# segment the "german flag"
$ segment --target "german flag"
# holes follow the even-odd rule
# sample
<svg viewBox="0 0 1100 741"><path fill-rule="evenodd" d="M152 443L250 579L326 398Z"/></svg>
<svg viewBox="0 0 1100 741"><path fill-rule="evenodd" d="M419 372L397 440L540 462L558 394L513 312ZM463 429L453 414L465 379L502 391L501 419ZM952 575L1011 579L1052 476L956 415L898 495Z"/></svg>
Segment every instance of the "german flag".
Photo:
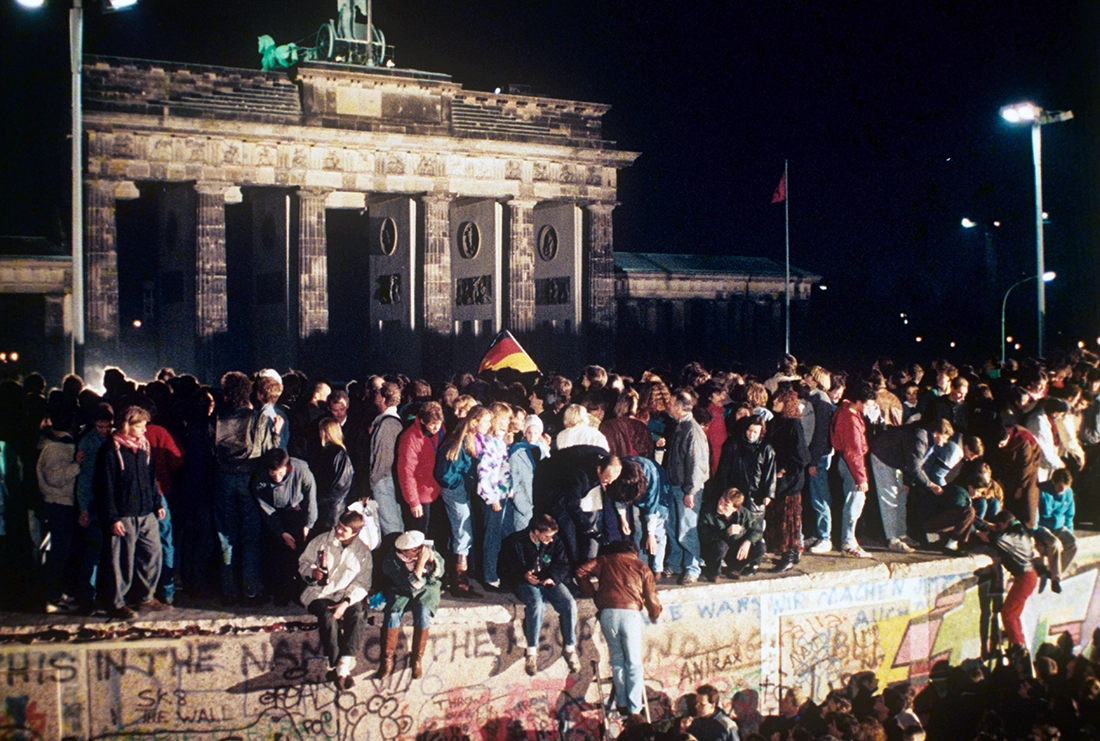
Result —
<svg viewBox="0 0 1100 741"><path fill-rule="evenodd" d="M497 371L504 368L511 368L521 373L538 372L538 368L532 359L523 349L507 329L497 334L481 363L478 372L489 370Z"/></svg>

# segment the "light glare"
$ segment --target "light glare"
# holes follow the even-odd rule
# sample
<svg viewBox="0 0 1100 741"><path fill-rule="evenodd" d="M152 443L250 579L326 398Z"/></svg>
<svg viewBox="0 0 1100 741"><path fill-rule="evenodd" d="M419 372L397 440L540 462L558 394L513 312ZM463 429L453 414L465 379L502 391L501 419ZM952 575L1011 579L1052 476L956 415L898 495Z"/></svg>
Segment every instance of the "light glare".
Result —
<svg viewBox="0 0 1100 741"><path fill-rule="evenodd" d="M969 229L977 226L977 223L968 218L964 217L961 221L961 225L965 228Z"/></svg>
<svg viewBox="0 0 1100 741"><path fill-rule="evenodd" d="M21 6L28 9L36 9L41 8L44 4L44 0L17 0L17 3Z"/></svg>
<svg viewBox="0 0 1100 741"><path fill-rule="evenodd" d="M1044 272L1042 277L1044 282L1049 282L1053 281L1056 277L1056 273L1053 271Z"/></svg>

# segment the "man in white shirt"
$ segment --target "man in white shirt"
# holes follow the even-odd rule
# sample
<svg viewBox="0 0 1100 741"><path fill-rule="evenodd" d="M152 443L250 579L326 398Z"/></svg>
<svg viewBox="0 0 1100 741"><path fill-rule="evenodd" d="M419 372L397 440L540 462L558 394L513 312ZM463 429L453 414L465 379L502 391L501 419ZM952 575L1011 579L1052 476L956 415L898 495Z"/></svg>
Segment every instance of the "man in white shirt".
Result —
<svg viewBox="0 0 1100 741"><path fill-rule="evenodd" d="M322 646L330 666L327 677L335 682L338 690L343 691L355 685L351 675L357 656L361 653L365 639L367 600L371 584L372 558L370 549L358 536L365 523L362 514L349 510L341 516L335 528L314 538L299 558L299 572L307 585L301 596L301 602L317 619Z"/></svg>

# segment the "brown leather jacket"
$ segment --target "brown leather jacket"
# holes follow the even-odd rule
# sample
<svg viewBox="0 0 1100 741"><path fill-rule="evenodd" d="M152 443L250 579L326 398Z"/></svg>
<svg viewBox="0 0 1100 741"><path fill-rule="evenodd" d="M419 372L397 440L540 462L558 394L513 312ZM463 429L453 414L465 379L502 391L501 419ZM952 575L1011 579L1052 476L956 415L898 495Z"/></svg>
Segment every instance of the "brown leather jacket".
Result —
<svg viewBox="0 0 1100 741"><path fill-rule="evenodd" d="M582 593L593 597L597 609L613 609L646 610L651 621L656 621L662 610L653 573L635 554L630 552L604 554L583 563L576 570L577 581ZM593 585L591 577L598 579L598 587Z"/></svg>

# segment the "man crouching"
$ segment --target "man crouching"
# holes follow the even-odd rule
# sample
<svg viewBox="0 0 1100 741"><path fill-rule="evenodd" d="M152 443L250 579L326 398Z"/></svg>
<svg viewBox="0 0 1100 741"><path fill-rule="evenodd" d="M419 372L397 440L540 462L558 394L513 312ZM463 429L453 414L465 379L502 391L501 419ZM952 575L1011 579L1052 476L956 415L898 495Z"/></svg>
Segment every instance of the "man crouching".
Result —
<svg viewBox="0 0 1100 741"><path fill-rule="evenodd" d="M351 673L364 642L366 623L366 599L371 586L372 558L370 549L358 536L365 522L361 513L350 511L340 517L335 529L313 538L299 558L299 572L307 585L301 596L301 602L317 619L322 646L329 663L328 679L333 680L340 692L355 685Z"/></svg>

